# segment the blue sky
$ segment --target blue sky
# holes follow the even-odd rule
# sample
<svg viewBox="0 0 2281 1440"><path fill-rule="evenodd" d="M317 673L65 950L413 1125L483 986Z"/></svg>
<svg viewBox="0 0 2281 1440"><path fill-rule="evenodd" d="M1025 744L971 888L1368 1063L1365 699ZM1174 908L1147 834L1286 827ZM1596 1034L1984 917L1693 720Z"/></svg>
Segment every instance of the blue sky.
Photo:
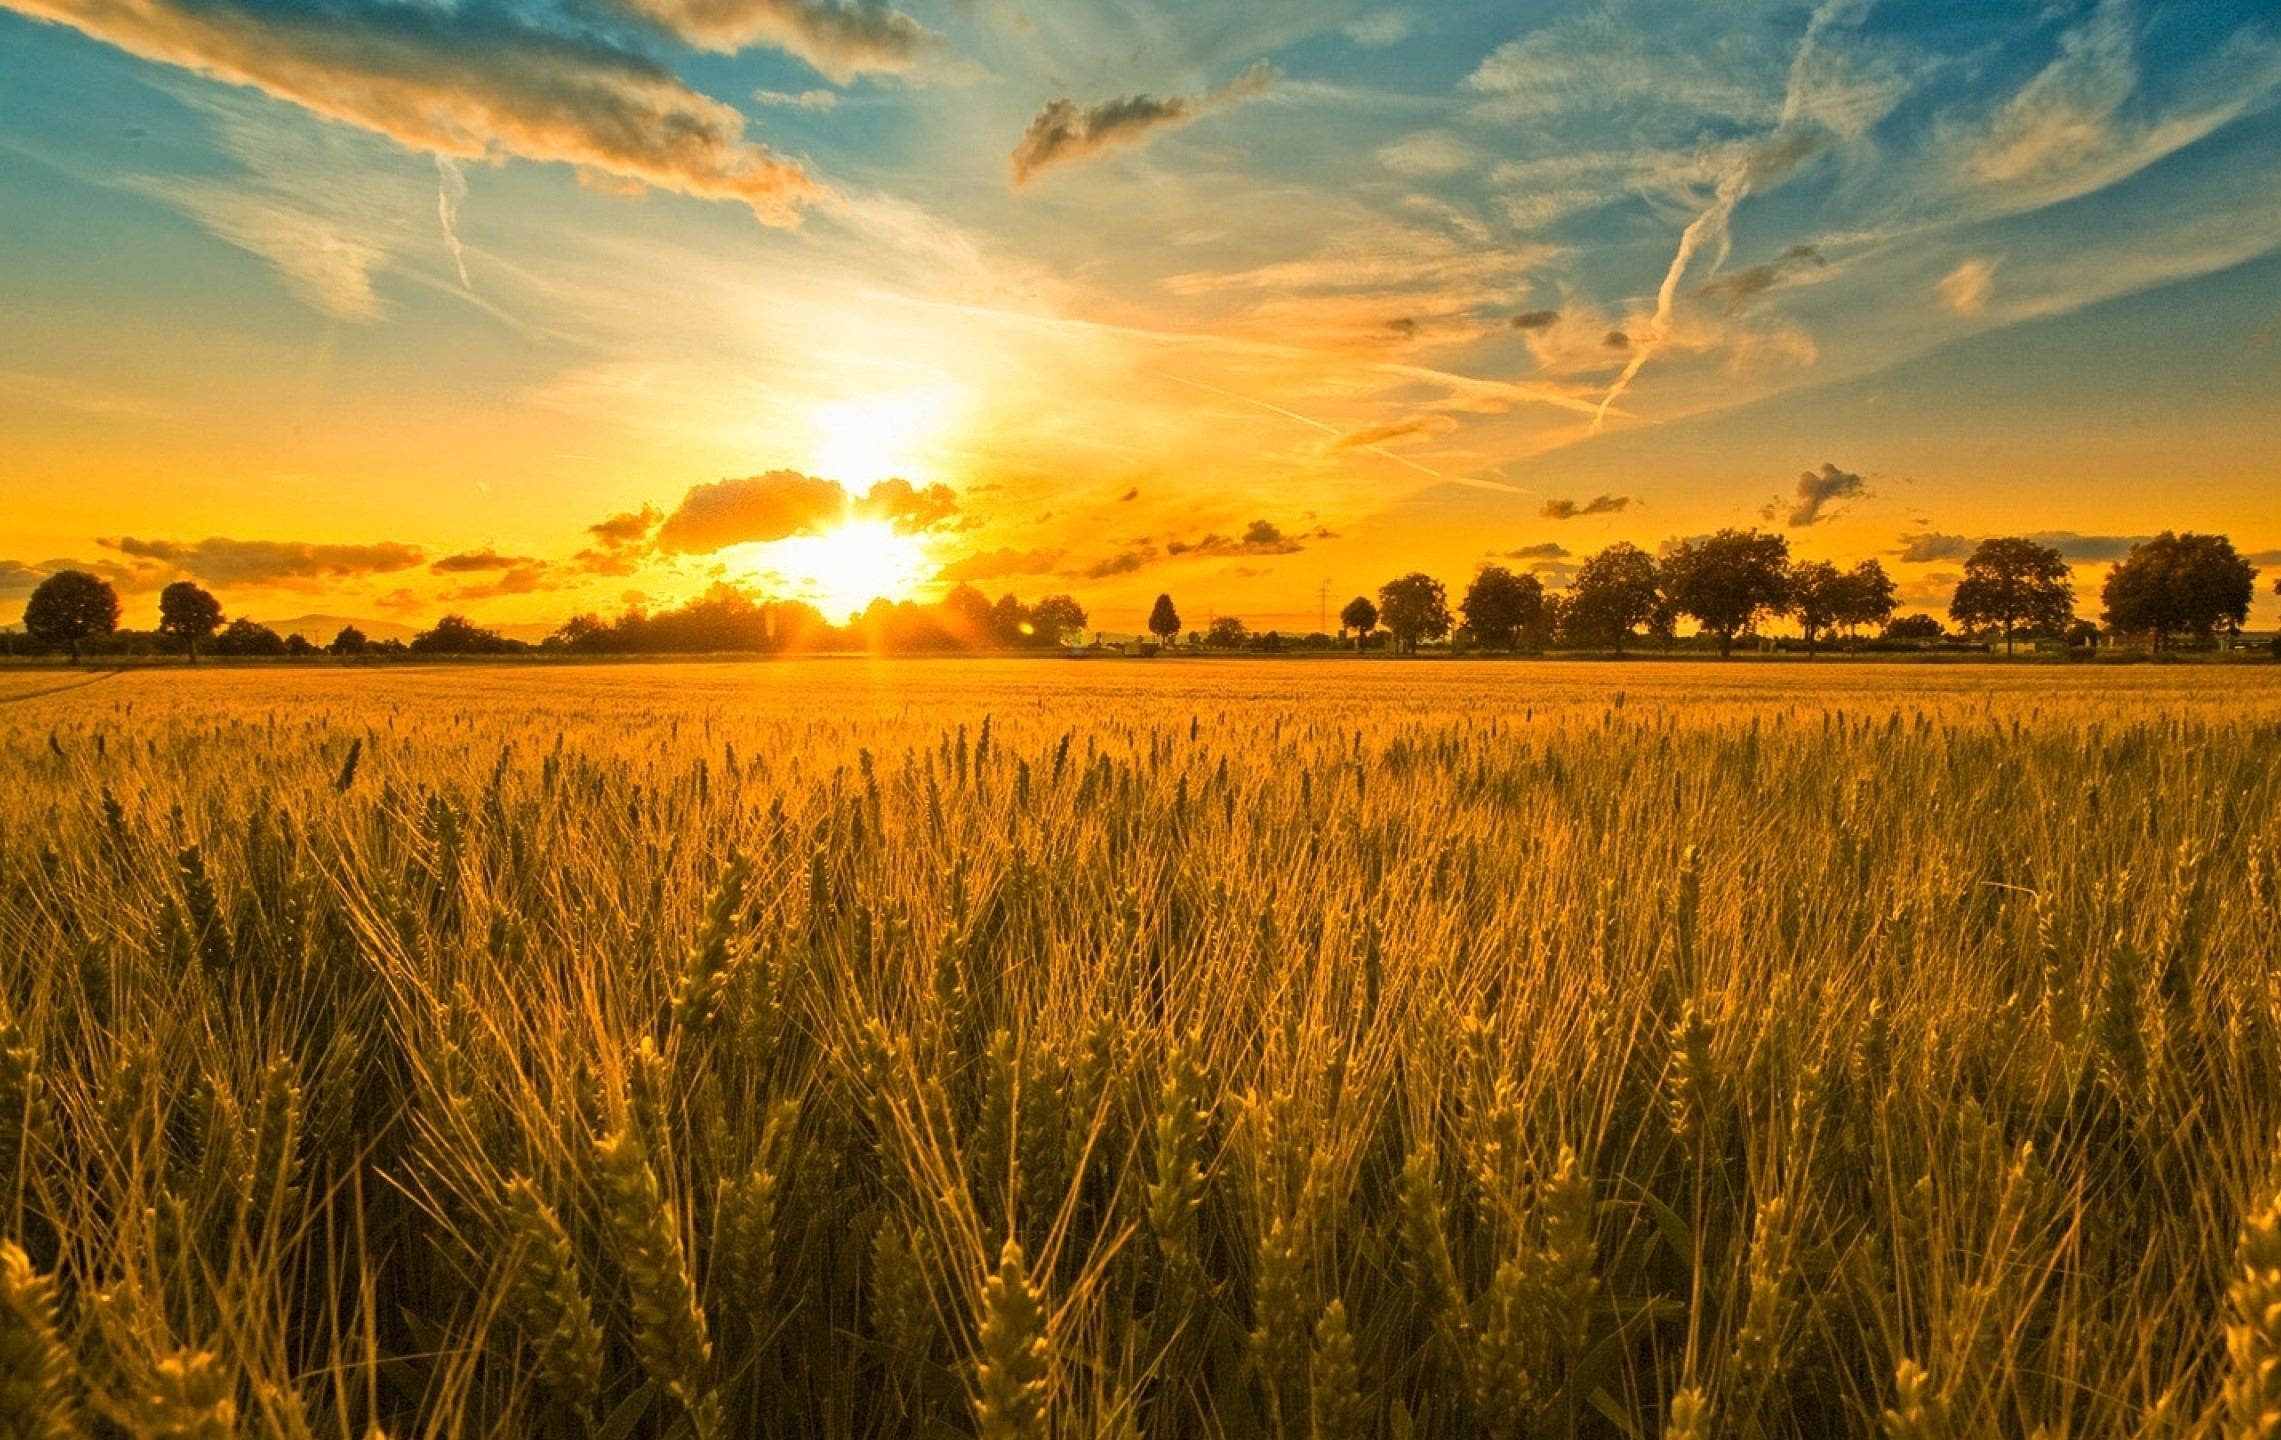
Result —
<svg viewBox="0 0 2281 1440"><path fill-rule="evenodd" d="M1917 604L1941 603L1958 539L2012 531L2070 535L2088 586L2118 542L2166 527L2229 530L2246 551L2281 547L2271 455L2281 452L2281 16L2253 3L1339 5L758 0L0 0L0 424L0 614L59 564L101 567L135 595L191 573L249 612L424 616L446 605L521 624L732 580L843 603L857 584L918 593L962 575L996 590L1073 590L1107 620L1135 619L1158 589L1274 623L1417 566L1458 585L1486 558L1525 553L1553 580L1596 545L1763 523L1808 555L1883 557ZM698 548L600 543L590 526L651 507L662 521L723 480L738 520ZM892 556L843 576L854 546L812 542L861 515ZM915 511L868 498L889 477L949 492Z"/></svg>

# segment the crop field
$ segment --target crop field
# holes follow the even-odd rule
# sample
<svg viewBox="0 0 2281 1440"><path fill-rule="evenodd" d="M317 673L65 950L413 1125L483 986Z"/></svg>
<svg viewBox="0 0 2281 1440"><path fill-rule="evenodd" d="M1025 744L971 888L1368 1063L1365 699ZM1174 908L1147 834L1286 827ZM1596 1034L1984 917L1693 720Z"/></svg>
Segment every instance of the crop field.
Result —
<svg viewBox="0 0 2281 1440"><path fill-rule="evenodd" d="M2252 667L2135 668L815 660L753 665L0 673L0 1437L1361 1437L2270 1436L2281 1423L2281 817L2281 673Z"/></svg>

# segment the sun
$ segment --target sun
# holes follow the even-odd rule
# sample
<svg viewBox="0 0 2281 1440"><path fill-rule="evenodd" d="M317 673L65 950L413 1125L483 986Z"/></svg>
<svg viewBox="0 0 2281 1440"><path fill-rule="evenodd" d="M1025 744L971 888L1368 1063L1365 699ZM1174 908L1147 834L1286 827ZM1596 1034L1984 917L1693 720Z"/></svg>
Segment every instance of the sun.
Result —
<svg viewBox="0 0 2281 1440"><path fill-rule="evenodd" d="M810 463L813 473L830 476L858 488L892 477L912 478L927 468L933 447L950 421L959 392L946 386L856 397L816 408L808 418L811 430Z"/></svg>
<svg viewBox="0 0 2281 1440"><path fill-rule="evenodd" d="M788 539L769 547L769 567L783 575L800 597L814 601L829 619L838 621L864 609L873 599L906 600L929 578L934 567L921 538L900 533L885 521L857 519L819 534Z"/></svg>

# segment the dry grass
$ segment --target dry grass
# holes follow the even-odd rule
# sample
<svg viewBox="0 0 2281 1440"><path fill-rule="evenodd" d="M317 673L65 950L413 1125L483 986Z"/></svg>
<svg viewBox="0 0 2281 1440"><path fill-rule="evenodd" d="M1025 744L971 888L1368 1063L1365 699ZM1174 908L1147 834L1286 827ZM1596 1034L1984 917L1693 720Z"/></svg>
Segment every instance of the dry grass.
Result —
<svg viewBox="0 0 2281 1440"><path fill-rule="evenodd" d="M2184 1436L2273 1430L2275 1129L2281 1125L2276 798L2281 677L2253 670L1104 664L826 661L592 671L152 672L0 703L0 1241L0 1434L379 1435Z"/></svg>

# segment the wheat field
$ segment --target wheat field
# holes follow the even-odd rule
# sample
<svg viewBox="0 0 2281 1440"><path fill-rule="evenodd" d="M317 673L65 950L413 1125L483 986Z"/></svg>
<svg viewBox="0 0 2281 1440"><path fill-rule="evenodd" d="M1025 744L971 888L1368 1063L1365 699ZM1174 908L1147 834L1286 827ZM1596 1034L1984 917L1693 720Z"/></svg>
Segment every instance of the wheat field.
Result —
<svg viewBox="0 0 2281 1440"><path fill-rule="evenodd" d="M2281 1038L2274 977L2281 950L2281 675L2259 669L815 661L606 669L276 670L0 677L0 1436L967 1436L2269 1436L2281 1429Z"/></svg>

